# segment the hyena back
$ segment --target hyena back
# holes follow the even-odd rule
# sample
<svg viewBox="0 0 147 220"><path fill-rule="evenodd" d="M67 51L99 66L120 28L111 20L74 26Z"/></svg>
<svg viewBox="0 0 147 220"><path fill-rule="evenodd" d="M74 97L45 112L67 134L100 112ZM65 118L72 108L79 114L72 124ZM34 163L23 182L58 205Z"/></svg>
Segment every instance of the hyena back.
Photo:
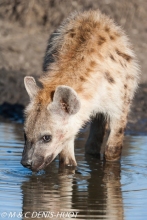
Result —
<svg viewBox="0 0 147 220"><path fill-rule="evenodd" d="M138 83L139 69L135 57L128 39L120 27L116 26L112 20L98 11L88 11L81 13L75 13L67 19L51 37L47 49L44 61L43 69L45 74L39 79L42 84L42 88L38 87L33 77L25 77L25 86L30 98L30 104L26 107L25 134L25 145L22 160L23 165L35 171L45 168L59 153L60 164L77 166L74 153L74 139L80 128L88 121L92 119L91 128L86 147L86 153L99 154L106 127L109 123L110 132L105 149L105 159L109 161L114 161L120 158L124 135L124 131L127 121L127 117L132 99Z"/></svg>

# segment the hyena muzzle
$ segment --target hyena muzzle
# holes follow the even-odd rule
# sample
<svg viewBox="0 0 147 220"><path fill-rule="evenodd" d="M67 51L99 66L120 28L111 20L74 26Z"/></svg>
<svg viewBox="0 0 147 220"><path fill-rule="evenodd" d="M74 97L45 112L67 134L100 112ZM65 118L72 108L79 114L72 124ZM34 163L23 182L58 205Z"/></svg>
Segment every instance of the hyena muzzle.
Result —
<svg viewBox="0 0 147 220"><path fill-rule="evenodd" d="M59 153L59 160L61 165L67 165L76 166L76 162L74 152L74 140L76 135L80 129L86 122L91 120L91 126L89 136L85 148L87 153L94 154L99 154L105 133L106 128L109 128L109 134L104 153L105 160L114 161L120 159L123 143L124 131L127 121L127 117L134 94L138 84L139 70L134 53L128 39L120 27L119 27L110 19L98 11L89 11L72 14L68 19L67 18L51 37L49 41L44 60L43 69L44 74L39 79L43 87L38 87L33 77L25 77L24 81L26 89L30 98L30 102L25 111L25 123L24 127L25 135L25 144L21 163L32 170L37 171L45 168Z"/></svg>

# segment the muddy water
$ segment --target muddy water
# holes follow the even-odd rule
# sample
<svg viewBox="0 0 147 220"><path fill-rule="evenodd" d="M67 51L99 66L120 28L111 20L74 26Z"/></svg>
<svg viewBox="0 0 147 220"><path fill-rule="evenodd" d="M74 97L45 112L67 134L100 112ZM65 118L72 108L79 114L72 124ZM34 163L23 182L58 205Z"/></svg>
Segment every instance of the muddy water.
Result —
<svg viewBox="0 0 147 220"><path fill-rule="evenodd" d="M0 219L85 219L92 220L90 219L131 220L143 220L147 219L147 136L126 136L124 146L122 158L120 163L105 163L98 158L84 155L84 145L87 131L82 131L80 136L76 141L76 157L78 164L76 170L70 169L59 169L58 162L58 158L44 171L37 174L32 174L32 172L22 167L20 163L21 155L23 147L23 130L22 125L10 123L0 123Z"/></svg>

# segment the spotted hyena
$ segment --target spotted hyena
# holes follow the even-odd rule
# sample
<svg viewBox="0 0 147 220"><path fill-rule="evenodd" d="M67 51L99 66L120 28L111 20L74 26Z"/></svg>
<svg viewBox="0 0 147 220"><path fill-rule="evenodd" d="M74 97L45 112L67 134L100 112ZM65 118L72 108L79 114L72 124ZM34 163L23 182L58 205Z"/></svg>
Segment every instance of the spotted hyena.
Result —
<svg viewBox="0 0 147 220"><path fill-rule="evenodd" d="M25 133L25 144L22 159L22 164L34 171L40 170L46 167L59 153L59 159L61 164L75 166L77 165L74 153L74 139L79 130L86 122L92 120L90 132L86 146L86 152L92 154L99 154L106 128L109 124L110 132L105 148L104 156L107 161L114 161L120 159L123 142L124 132L127 121L127 117L130 107L138 82L139 71L135 56L128 39L120 27L119 27L110 19L99 11L87 11L82 13L76 13L67 18L59 28L50 38L46 53L43 66L44 73L39 80L43 87L38 87L33 77L26 76L24 80L25 86L30 98L30 102L25 111L26 117L24 129Z"/></svg>

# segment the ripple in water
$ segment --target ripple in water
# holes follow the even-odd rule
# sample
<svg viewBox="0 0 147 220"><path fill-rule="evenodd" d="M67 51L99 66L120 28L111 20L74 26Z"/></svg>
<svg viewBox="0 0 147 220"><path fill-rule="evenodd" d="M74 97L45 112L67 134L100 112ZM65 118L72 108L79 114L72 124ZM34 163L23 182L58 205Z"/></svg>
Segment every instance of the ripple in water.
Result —
<svg viewBox="0 0 147 220"><path fill-rule="evenodd" d="M77 213L76 219L89 219L110 219L114 220L133 219L142 220L146 219L147 211L146 207L147 201L147 137L133 136L126 136L124 146L122 158L120 162L114 163L104 163L104 161L93 157L84 153L84 146L87 134L87 129L81 132L80 136L76 141L76 158L79 166L75 169L70 168L66 169L61 169L58 165L58 158L50 164L50 166L44 171L35 174L23 167L20 163L23 146L23 130L22 125L10 123L1 123L0 126L0 215L4 212L13 213L13 219L38 219L36 214L44 212L44 218L43 215L40 219L71 219L76 217L71 215ZM27 212L27 218L19 216L17 216L21 211L24 216Z"/></svg>

